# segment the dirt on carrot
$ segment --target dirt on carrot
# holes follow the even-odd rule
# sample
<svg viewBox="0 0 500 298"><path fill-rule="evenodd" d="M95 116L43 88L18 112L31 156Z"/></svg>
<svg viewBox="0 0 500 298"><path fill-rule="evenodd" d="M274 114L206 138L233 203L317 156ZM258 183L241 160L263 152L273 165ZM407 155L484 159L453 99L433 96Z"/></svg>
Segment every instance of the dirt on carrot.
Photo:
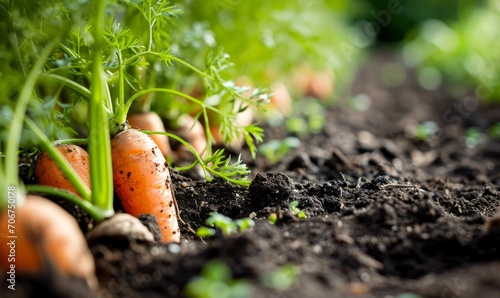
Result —
<svg viewBox="0 0 500 298"><path fill-rule="evenodd" d="M158 132L165 132L165 128L163 123L161 119L157 113L153 112L148 112L146 113L132 114L127 117L130 127L134 129L155 131ZM164 156L166 157L171 154L171 149L169 144L169 140L167 136L158 134L150 134L151 137L155 142Z"/></svg>
<svg viewBox="0 0 500 298"><path fill-rule="evenodd" d="M142 214L151 214L155 216L161 229L163 242L180 242L180 236L173 190L171 184L170 173L164 157L151 137L135 129L131 129L119 133L111 140L113 171L113 177L115 190L126 212L137 217Z"/></svg>

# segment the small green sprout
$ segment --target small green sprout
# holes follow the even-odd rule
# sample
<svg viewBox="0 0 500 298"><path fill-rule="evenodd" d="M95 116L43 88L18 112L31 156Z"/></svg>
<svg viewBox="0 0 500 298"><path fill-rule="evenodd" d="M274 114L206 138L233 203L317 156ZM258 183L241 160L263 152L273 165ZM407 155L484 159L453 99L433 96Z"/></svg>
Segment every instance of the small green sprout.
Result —
<svg viewBox="0 0 500 298"><path fill-rule="evenodd" d="M270 224L276 224L277 220L277 214L275 213L273 213L269 215L269 219L268 220Z"/></svg>
<svg viewBox="0 0 500 298"><path fill-rule="evenodd" d="M209 217L207 218L206 223L208 226L217 228L222 230L223 235L230 235L238 232L242 233L249 228L254 226L256 224L252 219L248 218L233 220L230 218L216 212L211 212ZM202 237L206 237L215 235L216 229L211 228L207 227L199 227L196 232L197 236Z"/></svg>
<svg viewBox="0 0 500 298"><path fill-rule="evenodd" d="M465 145L469 148L474 148L478 145L484 142L484 136L479 130L477 127L471 127L466 130L465 135Z"/></svg>
<svg viewBox="0 0 500 298"><path fill-rule="evenodd" d="M496 123L492 125L489 129L489 133L492 138L496 139L500 139L500 122L496 122Z"/></svg>
<svg viewBox="0 0 500 298"><path fill-rule="evenodd" d="M289 205L289 210L299 218L307 218L307 217L304 211L301 211L298 207L298 201L291 201Z"/></svg>
<svg viewBox="0 0 500 298"><path fill-rule="evenodd" d="M421 124L415 127L414 134L415 139L419 140L420 141L426 140L432 137L438 130L438 125L433 121L426 121Z"/></svg>
<svg viewBox="0 0 500 298"><path fill-rule="evenodd" d="M295 264L288 263L271 272L266 272L260 275L259 279L263 285L269 288L280 290L286 290L290 288L295 282L300 272L299 268Z"/></svg>
<svg viewBox="0 0 500 298"><path fill-rule="evenodd" d="M269 163L274 164L278 162L284 158L291 150L300 146L300 140L295 137L287 137L282 140L272 140L259 146L259 151L266 159Z"/></svg>
<svg viewBox="0 0 500 298"><path fill-rule="evenodd" d="M215 259L206 264L203 268L200 276L196 277L188 283L184 289L184 293L187 297L194 298L228 298L251 297L252 286L247 281L239 279L233 279L231 271L226 264L219 260Z"/></svg>
<svg viewBox="0 0 500 298"><path fill-rule="evenodd" d="M372 101L372 99L366 94L362 93L354 96L348 99L348 105L353 109L357 111L366 111L370 108Z"/></svg>
<svg viewBox="0 0 500 298"><path fill-rule="evenodd" d="M308 124L306 120L299 116L295 117L291 117L287 119L285 124L288 132L294 133L298 135L303 135L307 134L308 130Z"/></svg>

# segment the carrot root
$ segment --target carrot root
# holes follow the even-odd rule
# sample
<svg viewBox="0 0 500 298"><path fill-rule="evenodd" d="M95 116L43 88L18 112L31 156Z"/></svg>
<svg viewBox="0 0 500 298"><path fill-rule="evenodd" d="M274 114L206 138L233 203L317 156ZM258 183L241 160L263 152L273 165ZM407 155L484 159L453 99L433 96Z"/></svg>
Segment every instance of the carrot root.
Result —
<svg viewBox="0 0 500 298"><path fill-rule="evenodd" d="M55 187L68 190L78 195L78 193L66 176L63 173L48 153L44 152L37 159L35 165L35 176L39 184ZM90 187L90 165L88 153L82 148L76 145L66 144L60 144L55 147L59 150L72 166L76 172L82 179L85 184Z"/></svg>
<svg viewBox="0 0 500 298"><path fill-rule="evenodd" d="M78 277L86 280L90 288L96 290L98 285L95 273L95 267L93 257L88 248L84 237L75 219L61 207L49 200L38 196L29 195L23 205L18 206L16 210L15 237L16 250L15 259L16 272L27 274L42 274L49 269L44 266L50 261L62 275ZM0 215L0 237L4 245L0 245L0 266L5 269L10 267L9 260L10 247L4 244L13 239L6 239L10 232L8 222L8 213L5 209Z"/></svg>
<svg viewBox="0 0 500 298"><path fill-rule="evenodd" d="M161 229L163 242L180 242L180 233L175 205L173 192L169 170L166 164L166 160L151 137L135 129L131 129L119 133L111 140L112 151L113 175L115 191L119 197L126 212L136 217L142 214L151 214L155 216Z"/></svg>

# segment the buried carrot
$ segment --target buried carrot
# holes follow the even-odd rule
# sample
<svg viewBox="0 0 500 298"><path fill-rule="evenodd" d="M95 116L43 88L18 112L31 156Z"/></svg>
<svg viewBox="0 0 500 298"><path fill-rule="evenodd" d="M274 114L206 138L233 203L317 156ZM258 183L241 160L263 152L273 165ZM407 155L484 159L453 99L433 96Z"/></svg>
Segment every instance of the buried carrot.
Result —
<svg viewBox="0 0 500 298"><path fill-rule="evenodd" d="M163 123L159 115L154 112L144 113L132 114L127 117L127 119L131 128L142 130L146 130L158 132L165 132L165 128ZM168 138L166 135L156 134L152 134L151 137L155 142L164 156L166 157L170 155L171 151Z"/></svg>
<svg viewBox="0 0 500 298"><path fill-rule="evenodd" d="M118 133L111 141L111 146L113 169L113 178L115 190L126 212L132 215L151 214L155 216L161 229L163 242L180 242L180 234L170 175L165 159L151 137L135 129L130 129Z"/></svg>
<svg viewBox="0 0 500 298"><path fill-rule="evenodd" d="M85 279L91 288L96 289L97 283L94 261L83 235L75 219L61 207L49 200L38 196L29 195L24 203L15 209L15 237L7 239L7 235L12 235L12 225L8 224L10 216L9 209L4 210L0 215L0 237L2 244L0 248L0 267L7 271L14 263L16 272L26 274L42 274L48 272L48 268L54 268L64 275ZM11 252L12 246L5 245L15 238L14 255Z"/></svg>
<svg viewBox="0 0 500 298"><path fill-rule="evenodd" d="M55 187L68 190L76 194L79 194L68 179L60 169L55 161L50 156L46 151L37 158L35 166L35 176L39 184ZM90 187L90 165L88 153L82 148L76 145L62 144L55 146L63 155L76 172L82 179L85 184Z"/></svg>

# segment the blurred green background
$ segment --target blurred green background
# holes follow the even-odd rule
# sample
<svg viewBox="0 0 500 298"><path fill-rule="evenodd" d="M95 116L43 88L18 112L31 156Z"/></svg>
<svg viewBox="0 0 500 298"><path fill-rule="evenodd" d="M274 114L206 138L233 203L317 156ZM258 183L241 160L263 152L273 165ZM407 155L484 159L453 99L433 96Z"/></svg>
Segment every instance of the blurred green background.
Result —
<svg viewBox="0 0 500 298"><path fill-rule="evenodd" d="M194 57L202 65L204 54L221 46L236 66L229 71L230 76L243 77L254 84L268 86L276 81L285 81L294 98L309 95L320 98L326 97L326 102L332 102L348 88L358 68L373 48L381 45L393 47L403 55L405 64L428 78L423 87L430 89L439 87L443 82L474 87L485 81L493 82L499 78L500 70L499 48L500 28L499 0L460 0L456 1L438 0L356 0L350 1L314 0L310 1L300 0L283 1L279 0L257 2L238 0L177 0L173 2L184 11L180 24L180 29L173 34L175 53L185 58ZM333 85L331 93L317 94L303 87L304 83L297 79L297 74L314 73L328 75ZM500 87L496 86L483 97L488 100L498 99Z"/></svg>
<svg viewBox="0 0 500 298"><path fill-rule="evenodd" d="M431 19L438 19L447 22L454 22L459 21L463 18L473 9L484 2L476 0L458 0L454 1L448 0L421 0L417 1L411 0L355 0L349 2L350 15L354 22L361 22L359 25L363 24L362 22L369 22L381 27L376 31L380 32L376 35L376 40L382 42L400 42L407 36L409 32L426 20Z"/></svg>

